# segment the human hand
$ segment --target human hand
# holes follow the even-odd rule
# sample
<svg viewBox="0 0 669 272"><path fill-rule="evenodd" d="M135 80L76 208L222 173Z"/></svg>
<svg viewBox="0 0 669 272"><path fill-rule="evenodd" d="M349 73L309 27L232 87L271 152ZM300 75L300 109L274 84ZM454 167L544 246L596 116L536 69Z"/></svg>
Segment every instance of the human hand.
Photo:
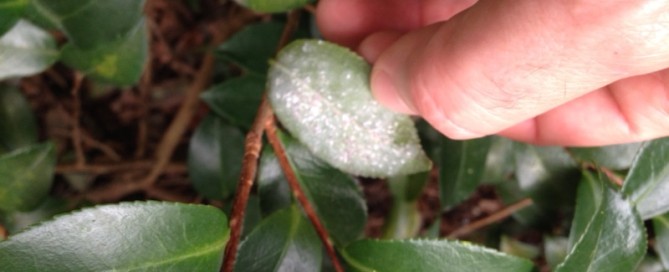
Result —
<svg viewBox="0 0 669 272"><path fill-rule="evenodd" d="M374 65L371 80L374 96L383 104L397 111L420 115L446 136L456 139L465 139L495 134L530 143L579 146L624 143L669 135L669 16L669 0L607 1L519 0L320 0L317 17L320 29L327 39L355 48Z"/></svg>

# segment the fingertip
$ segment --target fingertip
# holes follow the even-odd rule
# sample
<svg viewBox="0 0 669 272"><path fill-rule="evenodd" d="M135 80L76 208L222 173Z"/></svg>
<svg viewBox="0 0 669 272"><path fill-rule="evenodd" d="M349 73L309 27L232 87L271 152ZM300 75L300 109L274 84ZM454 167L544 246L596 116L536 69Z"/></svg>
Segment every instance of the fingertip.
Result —
<svg viewBox="0 0 669 272"><path fill-rule="evenodd" d="M321 33L326 39L350 48L354 48L364 37L363 26L367 24L364 21L366 16L364 16L365 8L359 1L335 0L322 0L318 3L316 15L316 23Z"/></svg>
<svg viewBox="0 0 669 272"><path fill-rule="evenodd" d="M375 33L366 38L360 45L357 50L367 61L374 64L381 54L401 37L401 33L394 31L384 31Z"/></svg>
<svg viewBox="0 0 669 272"><path fill-rule="evenodd" d="M372 92L377 101L388 108L394 111L406 114L417 114L417 111L414 106L404 99L396 86L396 82L390 77L388 73L380 69L375 69L372 71L371 82L370 81Z"/></svg>

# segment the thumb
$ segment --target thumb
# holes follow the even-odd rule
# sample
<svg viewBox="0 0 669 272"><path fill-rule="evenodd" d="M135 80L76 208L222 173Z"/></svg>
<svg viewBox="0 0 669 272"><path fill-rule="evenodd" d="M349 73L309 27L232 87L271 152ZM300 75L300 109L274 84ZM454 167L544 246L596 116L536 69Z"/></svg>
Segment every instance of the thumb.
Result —
<svg viewBox="0 0 669 272"><path fill-rule="evenodd" d="M373 68L371 83L375 97L382 103L396 110L419 114L445 135L457 139L473 138L496 133L622 78L649 73L669 66L669 1L585 1L483 0L447 22L432 25L406 34L380 55Z"/></svg>

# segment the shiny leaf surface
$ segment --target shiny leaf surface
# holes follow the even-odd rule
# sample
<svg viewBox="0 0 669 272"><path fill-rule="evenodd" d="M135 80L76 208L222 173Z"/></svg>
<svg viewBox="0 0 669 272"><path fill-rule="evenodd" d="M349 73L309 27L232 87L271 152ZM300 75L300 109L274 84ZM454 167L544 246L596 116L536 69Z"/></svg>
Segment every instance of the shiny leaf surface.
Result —
<svg viewBox="0 0 669 272"><path fill-rule="evenodd" d="M265 78L260 76L250 75L246 75L241 77L228 80L218 85L212 87L201 95L202 100L217 114L235 125L246 128L250 128L254 120L258 108L259 108L265 88Z"/></svg>
<svg viewBox="0 0 669 272"><path fill-rule="evenodd" d="M331 43L315 40L298 40L285 47L279 54L269 71L269 98L276 115L287 129L316 155L335 167L352 174L369 177L386 177L409 174L426 171L431 168L431 163L421 148L413 121L407 116L395 113L381 106L372 96L369 86L369 78L370 66L363 59L347 49Z"/></svg>
<svg viewBox="0 0 669 272"><path fill-rule="evenodd" d="M51 66L59 58L59 52L56 47L56 43L50 34L26 21L20 20L7 32L0 38L0 80L12 77L18 77L31 75L39 73Z"/></svg>
<svg viewBox="0 0 669 272"><path fill-rule="evenodd" d="M490 137L464 141L456 141L445 138L441 140L439 169L440 197L443 207L450 207L459 203L469 197L476 189L481 182L485 169L487 156L491 146L492 141Z"/></svg>
<svg viewBox="0 0 669 272"><path fill-rule="evenodd" d="M501 253L493 250L467 243L444 240L362 240L353 243L345 248L342 254L352 271L362 271L367 272L374 271L395 272L413 271L430 272L446 271L477 272L481 271L492 272L507 272L512 271L517 272L532 271L533 266L530 261Z"/></svg>
<svg viewBox="0 0 669 272"><path fill-rule="evenodd" d="M579 188L576 211L572 229L577 234L570 236L571 248L564 262L557 267L556 271L633 271L644 257L646 250L646 237L643 222L632 206L622 198L622 194L616 191L606 184L603 177L597 177L587 171Z"/></svg>
<svg viewBox="0 0 669 272"><path fill-rule="evenodd" d="M0 150L12 150L30 145L37 142L37 124L31 108L21 92L17 89L4 85L0 85Z"/></svg>
<svg viewBox="0 0 669 272"><path fill-rule="evenodd" d="M0 156L0 210L9 211L25 211L34 208L42 201L49 191L51 187L56 161L55 149L53 144L49 143L46 143L18 149Z"/></svg>
<svg viewBox="0 0 669 272"><path fill-rule="evenodd" d="M234 193L236 186L238 182L244 153L244 135L235 127L226 124L218 117L212 114L208 114L202 121L191 138L189 146L188 161L188 168L190 177L196 190L202 195L208 198L217 199L226 199Z"/></svg>
<svg viewBox="0 0 669 272"><path fill-rule="evenodd" d="M643 219L647 219L667 212L669 209L669 183L669 138L663 138L644 143L629 172L623 184L624 184L622 191L633 203Z"/></svg>
<svg viewBox="0 0 669 272"><path fill-rule="evenodd" d="M140 78L146 62L148 59L148 35L146 26L144 20L139 20L129 32L111 41L97 44L97 46L85 49L80 48L71 43L64 46L62 59L68 65L80 71L97 80L107 83L123 86L135 84Z"/></svg>
<svg viewBox="0 0 669 272"><path fill-rule="evenodd" d="M235 267L235 271L243 272L284 271L319 271L322 257L322 251L320 241L315 231L308 220L302 215L296 205L292 207L276 212L261 222L247 237L241 244L237 261Z"/></svg>
<svg viewBox="0 0 669 272"><path fill-rule="evenodd" d="M9 272L53 271L219 271L223 249L228 239L227 219L222 212L212 206L192 205L169 203L147 202L145 203L126 203L88 208L47 222L11 237L6 241L0 243L0 267Z"/></svg>

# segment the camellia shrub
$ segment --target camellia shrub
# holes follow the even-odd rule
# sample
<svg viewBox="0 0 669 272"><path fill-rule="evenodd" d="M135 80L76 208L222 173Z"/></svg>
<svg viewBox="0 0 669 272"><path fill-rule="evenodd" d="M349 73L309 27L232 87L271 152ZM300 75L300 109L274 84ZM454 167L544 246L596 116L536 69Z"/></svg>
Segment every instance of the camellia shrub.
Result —
<svg viewBox="0 0 669 272"><path fill-rule="evenodd" d="M221 4L251 17L239 30L212 36L194 53L201 68L177 91L183 94L181 105L155 145L155 156L140 156L145 176L130 180L92 180L126 166L123 157L101 168L90 168L80 144L99 146L94 140L82 140L80 104L92 97L81 92L107 90L118 93L147 88L153 63L151 42L159 38L143 0L0 0L0 229L10 234L0 238L0 271L505 271L664 271L669 269L669 139L661 139L633 144L588 148L538 147L494 136L458 142L442 136L423 121L387 110L374 100L369 89L370 64L350 50L321 39L313 25L312 2L307 0L248 0ZM73 144L46 138L25 92L28 80L51 72L69 75L64 84L71 87L72 123L65 124ZM426 191L435 192L439 199L437 212L447 215L459 207L480 208L466 203L481 187L494 191L502 205L484 217L462 223L458 229L446 233L441 229L443 216L426 220L422 213ZM160 183L182 138L188 139L183 153L190 189L199 198L189 201L168 195ZM379 233L364 232L370 216L361 183L373 181L385 183L392 198ZM77 192L69 201L56 192L64 187ZM203 11L200 1L184 1L183 7ZM100 147L109 157L116 153Z"/></svg>

